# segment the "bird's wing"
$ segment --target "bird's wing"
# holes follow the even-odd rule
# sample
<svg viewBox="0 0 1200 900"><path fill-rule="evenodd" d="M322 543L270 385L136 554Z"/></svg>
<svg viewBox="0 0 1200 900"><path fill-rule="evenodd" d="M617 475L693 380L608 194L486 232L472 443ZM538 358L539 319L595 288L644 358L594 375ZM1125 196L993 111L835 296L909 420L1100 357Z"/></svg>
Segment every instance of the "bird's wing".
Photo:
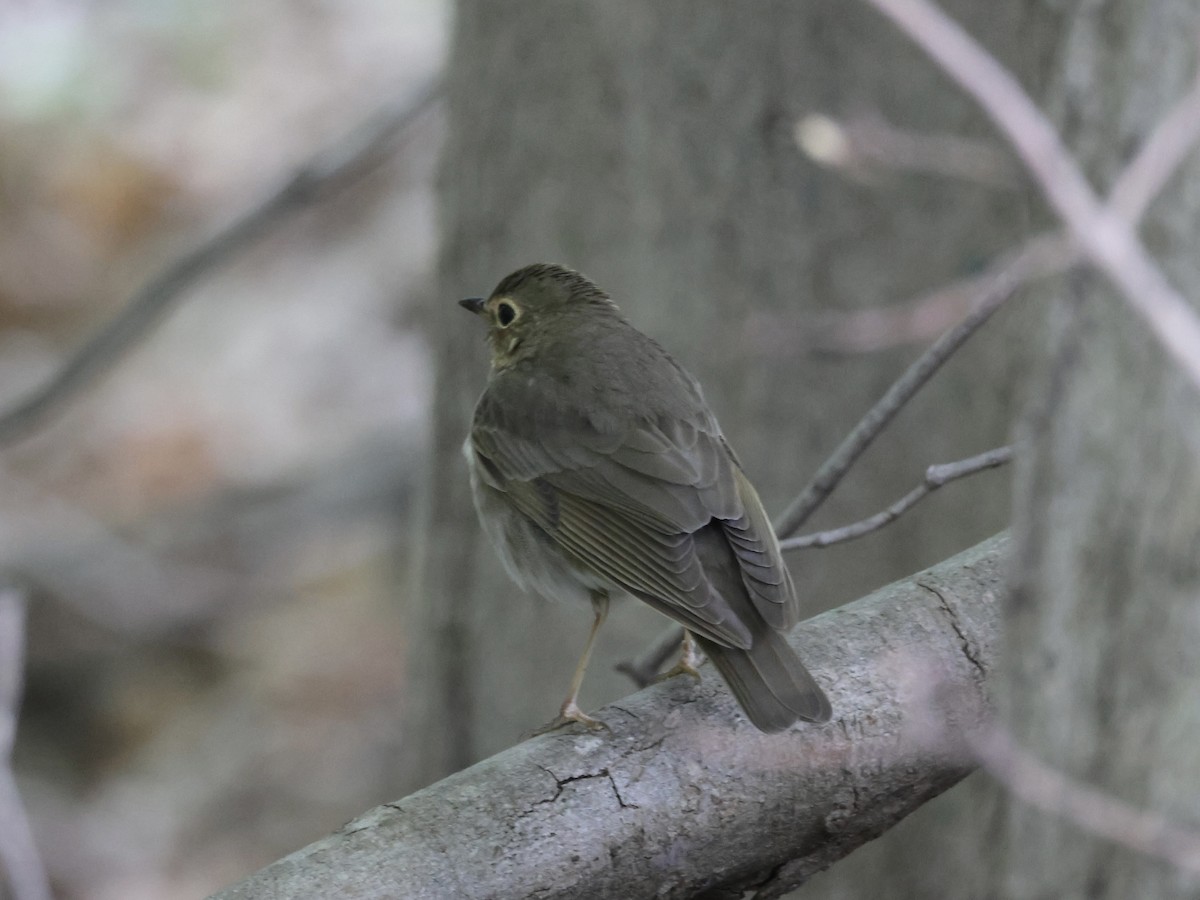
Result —
<svg viewBox="0 0 1200 900"><path fill-rule="evenodd" d="M554 540L567 556L638 597L695 632L726 646L749 648L752 635L733 606L709 582L695 552L691 534L658 530L616 509L558 490L540 479L533 482L507 482L506 493L516 508L535 522Z"/></svg>
<svg viewBox="0 0 1200 900"><path fill-rule="evenodd" d="M724 596L713 587L696 552L693 534L714 520L720 522L754 608L775 628L793 624L797 615L794 590L763 507L724 441L714 418L701 401L691 405L692 416L598 417L564 403L552 384L535 380L495 378L477 408L471 439L485 478L572 557L699 633L728 646L748 646L749 632L743 621L744 598Z"/></svg>
<svg viewBox="0 0 1200 900"><path fill-rule="evenodd" d="M799 606L791 576L783 560L777 537L755 489L735 463L734 474L744 511L737 519L725 520L722 524L725 535L735 555L743 582L757 610L771 626L777 629L789 629L799 621Z"/></svg>

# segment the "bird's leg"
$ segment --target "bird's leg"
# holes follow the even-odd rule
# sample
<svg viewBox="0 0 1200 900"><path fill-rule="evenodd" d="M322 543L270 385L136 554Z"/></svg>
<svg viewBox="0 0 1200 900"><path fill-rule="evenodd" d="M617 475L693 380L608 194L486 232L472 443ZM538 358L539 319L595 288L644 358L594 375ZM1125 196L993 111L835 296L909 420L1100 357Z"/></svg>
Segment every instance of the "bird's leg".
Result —
<svg viewBox="0 0 1200 900"><path fill-rule="evenodd" d="M605 723L588 715L578 706L577 699L586 671L597 634L607 615L609 607L609 594L605 591L596 590L591 593L591 600L594 613L594 619L585 648L574 673L567 698L563 703L556 719L534 732L534 736L557 729L574 721L592 729L609 728Z"/></svg>
<svg viewBox="0 0 1200 900"><path fill-rule="evenodd" d="M679 661L675 666L658 677L655 681L661 681L682 674L688 675L700 682L702 676L697 667L702 663L702 657L698 650L690 632L685 629L681 646L681 656Z"/></svg>

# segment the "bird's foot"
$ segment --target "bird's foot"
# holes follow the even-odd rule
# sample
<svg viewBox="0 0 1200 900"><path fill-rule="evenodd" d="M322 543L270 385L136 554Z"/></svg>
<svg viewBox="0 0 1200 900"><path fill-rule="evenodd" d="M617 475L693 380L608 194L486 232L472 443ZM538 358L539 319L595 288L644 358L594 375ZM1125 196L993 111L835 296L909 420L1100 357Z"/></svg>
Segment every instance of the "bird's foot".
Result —
<svg viewBox="0 0 1200 900"><path fill-rule="evenodd" d="M682 652L679 662L673 667L654 679L655 683L683 674L689 675L697 682L701 682L701 674L698 668L704 657L697 651L695 643L689 632L685 631L682 646Z"/></svg>
<svg viewBox="0 0 1200 900"><path fill-rule="evenodd" d="M587 715L572 698L563 704L557 717L550 722L528 733L526 737L533 737L552 732L574 723L583 725L590 730L602 730L611 731L610 727L603 721Z"/></svg>
<svg viewBox="0 0 1200 900"><path fill-rule="evenodd" d="M681 659L675 666L659 675L654 679L654 683L658 683L669 679L679 675L687 675L693 678L698 682L702 681L702 676L695 663L687 659Z"/></svg>

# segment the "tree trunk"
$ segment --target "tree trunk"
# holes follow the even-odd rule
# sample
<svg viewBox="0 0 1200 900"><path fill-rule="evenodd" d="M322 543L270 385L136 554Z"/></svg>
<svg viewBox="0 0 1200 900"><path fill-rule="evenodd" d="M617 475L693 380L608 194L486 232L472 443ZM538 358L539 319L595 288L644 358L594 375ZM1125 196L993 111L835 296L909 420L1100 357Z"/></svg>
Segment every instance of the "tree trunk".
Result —
<svg viewBox="0 0 1200 900"><path fill-rule="evenodd" d="M610 292L634 324L658 339L695 374L770 511L779 510L915 352L914 348L836 358L806 346L801 316L894 303L966 274L1013 242L1026 228L1020 194L931 177L886 173L863 183L819 168L797 151L791 131L806 113L854 114L866 106L907 127L968 134L986 131L977 113L907 43L864 7L763 0L753 11L729 2L512 2L461 0L450 69L448 135L440 186L444 233L439 298L432 314L439 378L420 585L412 596L413 732L421 741L411 783L420 785L503 747L553 715L589 626L589 613L522 596L506 579L474 523L459 449L486 372L479 326L453 304L458 297L485 293L507 272L532 261L557 261L584 271ZM1006 440L1016 359L1000 322L947 368L856 469L816 524L834 524L875 512L912 486L928 464L975 453ZM1005 478L987 476L946 490L905 523L854 545L792 557L792 570L808 609L814 613L954 552L1003 526L1007 507ZM631 686L610 665L638 651L663 620L630 602L606 626L584 693L585 708L623 695ZM1020 11L975 5L977 23L1008 37L1008 55L1037 57L1035 44L1019 34Z"/></svg>
<svg viewBox="0 0 1200 900"><path fill-rule="evenodd" d="M1047 763L1137 806L1157 811L1193 830L1200 827L1200 702L1200 466L1200 391L1166 356L1141 322L1096 277L1079 277L1064 287L1050 309L1039 398L1026 419L1029 449L1017 484L1019 580L1009 621L1011 655L1000 701L1018 739ZM1095 183L1107 185L1154 124L1187 89L1195 59L1196 6L1162 2L1112 2L1100 8L1081 3L1062 39L1047 102ZM1010 801L1005 804L997 886L1008 897L1196 897L1200 884L1171 865L1084 835L1076 825ZM1200 260L1196 253L1196 222L1200 220L1199 165L1192 161L1152 211L1142 232L1173 283L1189 298L1200 298Z"/></svg>

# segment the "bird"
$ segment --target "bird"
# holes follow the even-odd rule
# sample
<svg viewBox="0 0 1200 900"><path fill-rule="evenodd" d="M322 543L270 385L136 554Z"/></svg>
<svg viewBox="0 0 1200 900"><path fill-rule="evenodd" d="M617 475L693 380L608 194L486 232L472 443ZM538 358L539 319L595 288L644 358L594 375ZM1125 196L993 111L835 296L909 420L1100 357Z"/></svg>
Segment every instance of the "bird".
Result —
<svg viewBox="0 0 1200 900"><path fill-rule="evenodd" d="M582 274L560 265L540 263L526 266L503 278L489 296L460 299L459 304L485 321L492 365L463 448L479 520L509 576L522 588L550 599L591 604L593 625L557 717L544 731L577 721L590 728L608 727L579 708L578 696L595 641L613 596L629 594L683 626L685 638L679 670L698 676L697 644L726 682L748 720L763 733L779 732L799 721L822 723L832 718L830 701L783 636L801 617L796 591L768 516L694 378L657 342L633 327L606 292Z"/></svg>

